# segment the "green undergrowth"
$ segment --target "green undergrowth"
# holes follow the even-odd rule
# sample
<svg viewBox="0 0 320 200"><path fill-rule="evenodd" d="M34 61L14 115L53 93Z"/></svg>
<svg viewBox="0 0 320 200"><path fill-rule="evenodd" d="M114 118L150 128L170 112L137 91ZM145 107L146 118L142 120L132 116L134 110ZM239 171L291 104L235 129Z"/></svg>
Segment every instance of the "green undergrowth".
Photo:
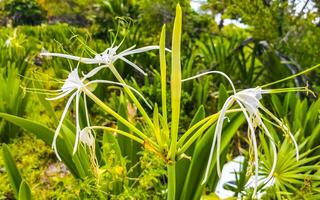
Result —
<svg viewBox="0 0 320 200"><path fill-rule="evenodd" d="M56 161L50 147L46 146L43 141L37 139L33 136L25 133L21 138L14 139L12 143L8 145L12 153L18 167L23 177L29 184L36 199L48 199L57 198L57 195L65 197L73 197L79 192L80 188L77 180L75 180L63 164ZM1 171L0 176L0 199L13 199L13 194L9 182L9 181L4 169L4 164L1 155L0 160L0 167Z"/></svg>
<svg viewBox="0 0 320 200"><path fill-rule="evenodd" d="M145 151L141 152L140 165L142 173L138 177L131 177L130 170L126 170L115 160L114 151L109 147L110 150L107 156L109 160L108 164L101 168L103 172L99 178L100 183L97 185L97 180L89 179L80 180L74 178L63 163L57 161L51 148L42 141L29 134L23 134L23 136L13 140L8 146L23 177L30 186L34 199L77 199L81 198L88 199L104 199L105 195L112 199L163 199L165 194L165 185L166 179L164 175L165 171L162 162L149 152ZM0 199L15 199L5 170L2 155L0 158ZM123 186L119 188L119 193L115 195L104 191L114 191L115 188L111 188L114 182L122 182ZM0 151L3 150L1 145Z"/></svg>

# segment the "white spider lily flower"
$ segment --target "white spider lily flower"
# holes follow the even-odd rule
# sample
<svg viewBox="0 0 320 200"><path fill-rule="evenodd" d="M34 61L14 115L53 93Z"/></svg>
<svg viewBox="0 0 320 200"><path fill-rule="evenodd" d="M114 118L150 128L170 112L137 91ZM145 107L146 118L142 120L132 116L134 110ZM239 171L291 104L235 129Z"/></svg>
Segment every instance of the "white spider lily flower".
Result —
<svg viewBox="0 0 320 200"><path fill-rule="evenodd" d="M55 97L51 98L47 98L47 100L55 100L60 99L68 95L73 92L74 92L69 98L64 109L62 114L58 125L55 132L52 144L52 146L59 160L61 160L57 150L56 141L58 137L62 124L73 99L76 98L76 139L73 152L74 154L76 150L78 142L78 133L80 130L80 125L78 117L79 109L79 100L81 93L82 89L84 85L80 78L78 74L78 68L76 68L72 71L71 71L60 90L61 91L59 95Z"/></svg>
<svg viewBox="0 0 320 200"><path fill-rule="evenodd" d="M117 82L105 80L95 80L84 83L88 76L84 76L81 80L78 73L78 68L76 68L71 71L60 90L57 91L61 92L56 96L52 98L47 98L47 100L55 100L60 99L70 94L71 94L66 104L55 132L52 144L52 148L53 148L59 160L61 160L57 150L56 142L63 124L64 119L71 104L74 98L76 99L76 109L75 113L76 119L76 135L73 153L74 155L77 150L79 139L81 136L81 131L79 119L79 103L82 92L83 93L85 112L87 124L90 127L88 111L86 103L86 94L85 94L87 86L91 84L98 83L102 83L118 85L123 87L127 87L140 96L146 103L149 107L151 107L143 96L135 89L129 85ZM88 144L88 140L84 140L87 142L84 142ZM91 72L87 73L90 74Z"/></svg>
<svg viewBox="0 0 320 200"><path fill-rule="evenodd" d="M102 66L95 68L95 70L89 75L92 76L96 74L96 73L102 69L107 67L111 64L112 64L119 59L125 62L137 70L144 75L147 76L147 73L142 70L139 66L125 58L125 56L136 54L149 51L151 50L155 50L159 49L159 46L153 45L149 46L143 47L142 48L134 49L135 45L119 53L117 53L117 51L120 46L111 47L106 49L105 51L101 53L97 53L94 57L95 58L87 58L76 56L66 54L58 53L40 53L41 56L52 56L61 57L69 59L78 61L82 63L89 64L97 64L102 65ZM169 51L171 50L166 49Z"/></svg>
<svg viewBox="0 0 320 200"><path fill-rule="evenodd" d="M5 42L5 46L8 47L10 47L11 46L11 42L12 38L8 38Z"/></svg>
<svg viewBox="0 0 320 200"><path fill-rule="evenodd" d="M13 36L9 37L5 42L5 46L8 47L12 46L13 42L13 40L17 38L17 29L14 29Z"/></svg>
<svg viewBox="0 0 320 200"><path fill-rule="evenodd" d="M182 81L190 80L209 74L219 74L225 77L229 82L232 87L234 94L227 98L220 112L217 122L209 157L205 174L202 184L206 182L208 178L214 150L216 144L217 158L217 171L219 176L221 175L220 164L220 151L221 137L224 119L226 119L227 110L234 105L234 103L238 104L245 117L248 124L248 137L250 137L252 144L254 156L255 174L255 181L254 194L256 193L258 186L258 172L259 168L258 161L258 148L257 141L255 135L255 131L257 127L260 127L265 133L270 140L274 155L273 165L270 172L268 176L265 180L265 183L272 179L275 170L277 159L277 151L275 142L272 136L264 123L262 119L262 114L259 109L263 110L268 116L275 120L285 133L290 135L296 149L296 156L299 160L299 153L298 146L293 135L292 135L287 127L276 117L269 111L261 105L260 101L262 98L262 94L272 93L272 90L264 90L259 87L246 89L236 92L235 88L232 81L225 73L218 71L209 71L183 80Z"/></svg>
<svg viewBox="0 0 320 200"><path fill-rule="evenodd" d="M93 135L92 134L90 129L85 128L81 130L80 135L80 141L89 146L90 147L94 145L95 140Z"/></svg>

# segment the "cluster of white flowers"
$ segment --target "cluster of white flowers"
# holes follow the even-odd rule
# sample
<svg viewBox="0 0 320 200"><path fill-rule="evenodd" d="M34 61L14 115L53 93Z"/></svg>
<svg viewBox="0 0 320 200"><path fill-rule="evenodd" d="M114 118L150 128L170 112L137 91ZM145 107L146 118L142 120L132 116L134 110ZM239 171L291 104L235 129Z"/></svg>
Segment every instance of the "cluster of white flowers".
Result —
<svg viewBox="0 0 320 200"><path fill-rule="evenodd" d="M94 58L85 58L66 54L43 52L39 54L42 56L53 56L65 58L78 61L87 64L97 64L98 66L94 68L86 74L85 73L81 79L79 76L78 67L72 70L69 74L63 85L59 91L58 95L52 98L47 98L47 100L55 100L63 98L71 94L71 95L68 99L62 114L53 139L52 146L59 160L61 160L58 152L56 143L65 118L71 104L74 98L76 99L75 122L76 120L76 134L73 152L73 154L77 151L79 140L88 146L92 146L94 142L94 138L91 132L85 126L81 131L79 116L79 105L81 94L83 94L84 104L87 123L87 126L90 126L89 116L86 101L86 92L90 84L97 83L102 83L119 85L123 87L127 87L137 94L145 101L148 106L150 106L147 102L145 98L136 90L132 87L126 84L107 80L98 80L86 81L95 75L104 68L107 68L117 60L119 59L122 60L143 74L147 75L143 70L134 63L125 58L125 56L144 52L152 50L159 49L159 46L148 46L136 49L134 49L134 46L127 49L117 54L119 46L107 48L103 53L96 54Z"/></svg>
<svg viewBox="0 0 320 200"><path fill-rule="evenodd" d="M224 119L226 119L227 110L234 105L234 103L238 104L241 110L244 115L248 125L248 136L252 143L254 158L255 171L255 175L254 182L255 182L254 193L256 193L258 186L258 172L259 168L258 153L258 146L255 133L257 128L260 127L268 137L271 143L272 149L274 154L273 159L273 165L268 176L265 179L265 183L272 179L276 167L277 159L277 150L275 142L273 138L268 129L264 123L262 117L263 113L261 113L259 109L263 110L265 114L272 118L283 130L285 134L289 134L295 146L296 150L296 156L299 160L299 153L298 146L296 142L294 137L289 130L289 128L267 110L260 102L262 98L262 94L272 93L272 90L265 90L260 88L260 87L245 89L237 92L231 80L225 73L218 71L209 71L183 80L183 81L187 81L209 74L219 74L225 77L229 82L232 87L233 95L229 96L220 110L211 147L210 154L204 178L202 184L206 183L209 176L210 168L216 144L217 162L217 171L219 176L221 175L220 164L220 148L222 132L223 125Z"/></svg>
<svg viewBox="0 0 320 200"><path fill-rule="evenodd" d="M64 109L54 136L52 145L58 158L60 159L56 144L57 139L68 110L74 98L76 99L76 109L75 113L76 119L76 136L73 153L77 151L79 140L83 143L89 146L93 146L95 141L90 125L88 111L86 103L86 93L88 90L87 86L94 83L103 83L119 85L123 87L127 87L136 93L149 105L142 95L138 91L126 84L107 80L94 80L88 81L88 79L94 76L102 69L107 68L119 59L125 62L143 74L147 75L143 70L134 63L125 58L125 56L144 52L160 48L157 46L151 46L135 49L131 47L117 54L118 46L108 48L103 52L95 55L94 58L86 58L65 54L44 52L39 55L46 56L56 56L78 61L87 64L94 64L98 65L86 74L83 73L83 77L79 78L78 68L73 69L68 76L56 97L48 98L48 100L57 100L71 94ZM290 133L289 128L267 110L260 102L263 94L271 93L271 90L266 90L259 87L236 91L232 81L225 73L218 71L210 71L182 80L183 82L197 78L209 74L219 74L225 77L229 82L232 87L233 94L227 98L219 113L216 126L204 179L202 183L206 183L208 178L214 150L217 152L217 171L220 176L220 149L223 125L224 121L227 117L227 112L235 103L239 106L248 124L248 136L250 139L253 150L255 171L255 193L258 187L258 172L259 168L258 153L258 146L255 132L258 127L263 131L270 140L274 156L273 165L266 181L269 181L273 176L277 160L277 150L275 142L264 122L263 114L260 110L264 111L264 115L270 117L282 128L284 132L290 136L295 146L297 160L299 156L298 146L293 135ZM79 102L82 93L83 95L85 110L87 127L81 129L79 119Z"/></svg>

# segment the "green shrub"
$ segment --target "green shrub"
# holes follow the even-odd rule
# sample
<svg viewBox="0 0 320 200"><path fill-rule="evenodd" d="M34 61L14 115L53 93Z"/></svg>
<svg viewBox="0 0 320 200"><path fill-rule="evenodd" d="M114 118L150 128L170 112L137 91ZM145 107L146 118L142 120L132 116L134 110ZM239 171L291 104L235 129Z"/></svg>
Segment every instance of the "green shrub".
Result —
<svg viewBox="0 0 320 200"><path fill-rule="evenodd" d="M39 6L35 0L8 0L10 1L6 1L4 8L8 18L9 18L10 21L11 19L14 26L23 25L38 25L42 23L46 18L46 12Z"/></svg>

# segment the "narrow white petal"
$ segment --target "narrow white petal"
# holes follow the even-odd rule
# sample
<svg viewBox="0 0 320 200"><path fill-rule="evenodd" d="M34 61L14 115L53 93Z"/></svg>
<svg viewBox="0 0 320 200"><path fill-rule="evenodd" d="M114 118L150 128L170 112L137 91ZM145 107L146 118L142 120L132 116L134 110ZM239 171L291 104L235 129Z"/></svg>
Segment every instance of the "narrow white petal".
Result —
<svg viewBox="0 0 320 200"><path fill-rule="evenodd" d="M79 141L80 133L81 127L80 129L79 108L79 101L81 93L78 90L76 93L76 114L75 112L76 120L76 127L75 142L73 150L73 156L76 153Z"/></svg>
<svg viewBox="0 0 320 200"><path fill-rule="evenodd" d="M147 73L145 72L139 67L134 63L125 58L121 56L117 57L133 67L145 76L147 76Z"/></svg>
<svg viewBox="0 0 320 200"><path fill-rule="evenodd" d="M209 173L213 157L213 155L217 138L220 134L218 133L222 131L223 120L225 116L226 112L226 109L232 104L233 100L232 101L233 96L230 96L226 101L221 110L219 116L216 126L215 132L213 138L212 145L211 147L208 161L205 173L204 178L201 184L203 184L202 185L206 183L209 176Z"/></svg>
<svg viewBox="0 0 320 200"><path fill-rule="evenodd" d="M257 193L258 185L258 183L259 179L258 181L259 176L258 171L259 173L258 152L258 147L255 135L255 133L253 132L250 134L253 145L254 155L255 163L254 161L255 165L255 185L253 195L255 197Z"/></svg>
<svg viewBox="0 0 320 200"><path fill-rule="evenodd" d="M76 94L75 92L74 94L72 94L69 98L67 102L64 110L61 116L57 129L56 129L52 143L52 146L56 154L56 155L61 162L61 159L58 153L56 143L57 138L59 134L60 130L62 126L63 121L66 115L72 101Z"/></svg>
<svg viewBox="0 0 320 200"><path fill-rule="evenodd" d="M221 115L219 115L219 116L216 127L215 134L217 138L217 172L219 177L221 176L220 161L220 155L221 143L222 131L224 119L226 118L225 115L226 112L229 107L233 104L234 100L234 96L230 96L226 101L226 102L223 106L221 110Z"/></svg>
<svg viewBox="0 0 320 200"><path fill-rule="evenodd" d="M118 55L121 55L130 51L135 48L136 45L134 45L130 47L119 53Z"/></svg>
<svg viewBox="0 0 320 200"><path fill-rule="evenodd" d="M107 65L103 65L96 67L90 71L86 74L84 74L84 76L82 80L89 78L95 75L101 70L102 70L102 69L107 67Z"/></svg>
<svg viewBox="0 0 320 200"><path fill-rule="evenodd" d="M296 159L299 160L299 147L293 135L287 126L280 120L267 109L264 106L260 105L260 108L266 113L274 120L278 123L280 127L282 127L287 134L289 134L289 136L294 144L296 151Z"/></svg>
<svg viewBox="0 0 320 200"><path fill-rule="evenodd" d="M217 71L206 71L208 72L201 73L197 75L184 79L181 81L183 82L198 78L209 74L218 74L223 76L227 79L231 86L234 93L235 95L236 93L236 91L234 85L232 81L229 77L229 76L224 73L225 72Z"/></svg>
<svg viewBox="0 0 320 200"><path fill-rule="evenodd" d="M86 64L98 64L102 62L97 60L96 59L80 57L66 54L56 53L40 53L41 56L52 56L65 58L78 61Z"/></svg>
<svg viewBox="0 0 320 200"><path fill-rule="evenodd" d="M50 100L48 101L60 99L66 96L72 92L74 90L69 90L71 91L65 92L55 97L50 98L46 98L46 100Z"/></svg>
<svg viewBox="0 0 320 200"><path fill-rule="evenodd" d="M296 159L298 162L299 158L299 147L292 133L290 133L292 132L287 129L287 131L291 139L294 144L296 151Z"/></svg>
<svg viewBox="0 0 320 200"><path fill-rule="evenodd" d="M265 125L260 118L261 122L260 124L264 130L266 134L269 138L271 142L272 147L274 154L273 164L269 174L265 181L266 184L271 178L272 178L276 168L277 160L277 151L275 142L266 126Z"/></svg>
<svg viewBox="0 0 320 200"><path fill-rule="evenodd" d="M253 126L251 121L249 115L248 116L246 109L236 96L236 100L240 107L247 121L248 125L250 131L249 134L253 143L254 156L255 160L255 185L253 195L256 196L258 185L258 153L257 142L255 136L255 131L254 126Z"/></svg>
<svg viewBox="0 0 320 200"><path fill-rule="evenodd" d="M155 46L148 46L132 50L128 51L126 51L126 50L118 54L120 56L126 56L128 55L140 53L152 50L156 50L159 49L159 46L153 45Z"/></svg>

